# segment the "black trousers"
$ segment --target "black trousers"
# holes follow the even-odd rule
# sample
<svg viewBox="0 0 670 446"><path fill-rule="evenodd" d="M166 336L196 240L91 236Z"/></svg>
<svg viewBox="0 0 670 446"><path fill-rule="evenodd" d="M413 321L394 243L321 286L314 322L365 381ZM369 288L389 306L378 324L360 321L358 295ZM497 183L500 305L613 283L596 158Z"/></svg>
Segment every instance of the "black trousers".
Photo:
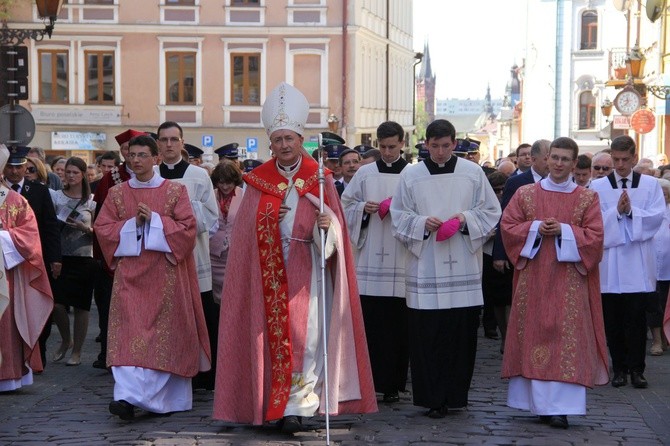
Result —
<svg viewBox="0 0 670 446"><path fill-rule="evenodd" d="M97 358L102 361L106 361L108 326L109 313L113 283L113 278L102 266L102 264L99 260L93 295L99 316L98 323L100 334L100 352Z"/></svg>
<svg viewBox="0 0 670 446"><path fill-rule="evenodd" d="M216 370L218 343L218 333L220 313L220 305L215 302L213 298L213 291L209 291L200 293L205 320L207 328L211 351L211 369L206 372L200 372L193 378L192 383L193 389L199 389L214 390L216 375Z"/></svg>
<svg viewBox="0 0 670 446"><path fill-rule="evenodd" d="M645 368L646 342L646 310L651 293L625 293L621 294L603 293L602 296L604 323L608 347L612 361L613 371L626 373L631 372L644 372Z"/></svg>
<svg viewBox="0 0 670 446"><path fill-rule="evenodd" d="M477 331L479 324L480 306L437 310L424 310L408 309L410 349L410 360L414 401L414 405L435 409L443 407L452 408L462 408L467 406L469 390L474 369L477 345Z"/></svg>
<svg viewBox="0 0 670 446"><path fill-rule="evenodd" d="M407 308L405 298L368 296L362 295L361 302L367 341L374 383L376 391L384 394L405 390L408 372L409 358L408 348L409 344L408 335Z"/></svg>

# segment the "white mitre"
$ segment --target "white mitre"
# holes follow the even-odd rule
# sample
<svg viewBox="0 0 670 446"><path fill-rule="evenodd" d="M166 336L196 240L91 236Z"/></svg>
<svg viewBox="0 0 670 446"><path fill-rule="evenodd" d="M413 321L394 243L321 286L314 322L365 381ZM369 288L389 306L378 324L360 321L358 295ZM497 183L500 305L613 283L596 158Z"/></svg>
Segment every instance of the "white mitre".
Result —
<svg viewBox="0 0 670 446"><path fill-rule="evenodd" d="M305 96L296 88L282 81L267 97L262 108L262 120L268 136L278 130L291 130L303 136L304 130L309 111L309 104Z"/></svg>
<svg viewBox="0 0 670 446"><path fill-rule="evenodd" d="M0 170L4 170L4 168L9 158L10 154L8 149L4 144L0 144Z"/></svg>

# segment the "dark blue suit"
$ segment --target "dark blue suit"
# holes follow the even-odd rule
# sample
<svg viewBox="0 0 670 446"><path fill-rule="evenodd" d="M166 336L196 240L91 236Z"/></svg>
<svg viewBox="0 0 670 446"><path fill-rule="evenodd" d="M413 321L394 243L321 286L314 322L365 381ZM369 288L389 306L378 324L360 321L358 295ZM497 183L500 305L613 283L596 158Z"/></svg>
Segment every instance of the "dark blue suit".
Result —
<svg viewBox="0 0 670 446"><path fill-rule="evenodd" d="M503 212L513 196L519 188L525 185L532 184L535 182L531 168L527 171L517 175L510 176L506 182L501 200L501 208ZM508 260L503 244L500 229L500 223L497 224L492 255L494 261L497 260Z"/></svg>

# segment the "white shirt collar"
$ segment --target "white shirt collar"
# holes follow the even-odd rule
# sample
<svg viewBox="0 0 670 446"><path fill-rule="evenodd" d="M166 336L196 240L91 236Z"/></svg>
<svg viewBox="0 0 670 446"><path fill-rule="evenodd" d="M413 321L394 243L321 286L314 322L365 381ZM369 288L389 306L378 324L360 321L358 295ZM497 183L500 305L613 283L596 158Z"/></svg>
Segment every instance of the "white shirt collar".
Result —
<svg viewBox="0 0 670 446"><path fill-rule="evenodd" d="M621 180L622 178L626 178L628 180L627 185L627 187L631 187L632 183L633 176L633 172L632 169L628 176L624 177L621 177L615 170L614 172L615 178L617 185L620 185L621 184Z"/></svg>
<svg viewBox="0 0 670 446"><path fill-rule="evenodd" d="M543 176L536 172L532 166L531 166L530 170L533 177L534 182L536 182L540 181L543 177Z"/></svg>
<svg viewBox="0 0 670 446"><path fill-rule="evenodd" d="M577 187L579 186L570 179L569 179L562 183L556 183L552 180L550 176L548 176L541 180L540 184L543 189L549 191L564 193L570 193L574 191Z"/></svg>
<svg viewBox="0 0 670 446"><path fill-rule="evenodd" d="M135 189L144 188L156 188L160 186L166 180L161 177L154 171L152 178L146 182L139 181L136 176L132 178L128 181L131 188L137 188Z"/></svg>

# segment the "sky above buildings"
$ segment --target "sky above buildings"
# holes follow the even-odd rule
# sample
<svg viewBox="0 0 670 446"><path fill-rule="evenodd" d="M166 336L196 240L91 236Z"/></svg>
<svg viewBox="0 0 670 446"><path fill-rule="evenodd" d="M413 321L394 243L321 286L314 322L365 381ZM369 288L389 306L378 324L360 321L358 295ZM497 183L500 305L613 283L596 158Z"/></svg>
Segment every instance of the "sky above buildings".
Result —
<svg viewBox="0 0 670 446"><path fill-rule="evenodd" d="M413 0L414 38L414 50L423 52L424 42L428 39L433 72L437 75L436 98L483 99L486 93L487 84L491 85L491 94L493 98L503 98L506 83L510 77L510 69L513 64L522 64L525 35L525 2L517 0Z"/></svg>

